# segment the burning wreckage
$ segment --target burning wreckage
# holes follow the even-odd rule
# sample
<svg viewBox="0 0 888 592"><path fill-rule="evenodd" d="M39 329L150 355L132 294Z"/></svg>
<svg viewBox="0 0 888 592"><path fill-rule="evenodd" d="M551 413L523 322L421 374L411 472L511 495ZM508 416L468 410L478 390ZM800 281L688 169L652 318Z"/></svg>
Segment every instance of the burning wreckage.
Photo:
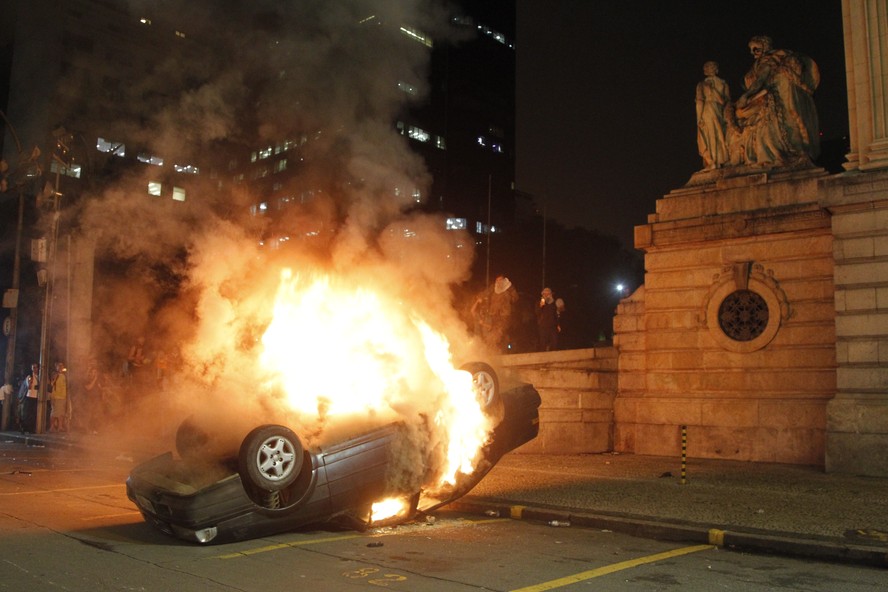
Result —
<svg viewBox="0 0 888 592"><path fill-rule="evenodd" d="M331 429L329 421L336 411L337 401L321 398L310 404L325 411L323 438L317 426L302 421L304 415L293 404L268 411L269 423L243 418L207 419L194 414L179 425L174 452L167 452L134 468L126 482L128 498L138 507L146 522L166 533L191 542L213 544L259 537L312 525L333 525L357 529L401 523L449 503L468 493L505 454L537 437L540 394L530 385L499 376L490 365L474 361L455 368L450 362L447 341L419 322L419 348L400 347L398 356L374 341L372 360L385 360L384 370L367 371L366 359L348 360L335 375L322 376L325 392L330 392L332 381L351 391L348 406L360 409L361 427ZM392 383L414 382L409 390L433 404L416 413L404 414L402 404L388 404L402 409L394 414L379 412L362 398L367 391L392 391ZM418 381L402 373L410 364L431 366L433 372ZM306 351L294 352L292 338L286 348L291 360L314 354L324 356L324 348L313 344ZM263 339L267 352L274 349L274 322ZM357 308L346 304L337 308L337 314ZM384 379L385 386L378 386L375 379ZM385 318L386 310L373 311ZM444 363L432 360L443 355ZM312 387L303 380L302 389Z"/></svg>

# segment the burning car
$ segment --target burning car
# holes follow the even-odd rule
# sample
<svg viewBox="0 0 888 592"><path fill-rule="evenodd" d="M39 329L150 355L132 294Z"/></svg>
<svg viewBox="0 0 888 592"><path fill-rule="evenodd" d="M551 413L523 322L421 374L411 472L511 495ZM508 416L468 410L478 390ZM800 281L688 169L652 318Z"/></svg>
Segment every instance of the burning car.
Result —
<svg viewBox="0 0 888 592"><path fill-rule="evenodd" d="M516 382L502 385L491 365L475 362L463 365L458 372L468 378L477 403L491 427L469 466L445 480L400 478L405 457L420 465L424 456L447 454L440 445L417 451L412 448L414 430L431 430L436 418L427 415L416 426L404 421L395 421L320 444L312 443L311 434L298 434L282 422L254 426L235 446L229 439L214 439L214 432L192 417L181 424L176 437L176 454L168 452L134 468L126 482L127 493L148 523L168 534L192 542L213 544L264 536L311 525L335 524L357 529L406 521L460 498L475 486L502 456L537 436L540 397L532 385ZM227 424L219 433L230 434L237 431Z"/></svg>

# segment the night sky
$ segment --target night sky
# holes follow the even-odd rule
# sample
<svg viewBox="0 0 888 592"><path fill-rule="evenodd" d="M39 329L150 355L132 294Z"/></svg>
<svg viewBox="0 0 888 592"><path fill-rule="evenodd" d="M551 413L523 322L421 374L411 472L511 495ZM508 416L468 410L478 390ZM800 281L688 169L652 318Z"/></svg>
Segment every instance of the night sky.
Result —
<svg viewBox="0 0 888 592"><path fill-rule="evenodd" d="M742 93L741 79L753 61L746 44L753 35L770 35L776 48L789 49L812 56L821 70L821 85L815 95L824 141L842 142L848 135L847 102L840 0L758 1L559 0L552 2L517 0L517 153L516 176L518 189L545 201L547 216L569 227L582 226L617 237L631 249L634 225L644 224L657 199L684 185L702 165L696 146L694 87L702 78L702 64L709 59L720 62L720 76L729 83L734 100Z"/></svg>

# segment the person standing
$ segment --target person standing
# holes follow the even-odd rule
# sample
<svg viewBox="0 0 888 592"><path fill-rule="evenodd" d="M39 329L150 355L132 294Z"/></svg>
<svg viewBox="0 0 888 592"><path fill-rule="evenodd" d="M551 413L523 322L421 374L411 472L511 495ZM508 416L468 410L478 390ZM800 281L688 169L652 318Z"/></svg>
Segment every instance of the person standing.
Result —
<svg viewBox="0 0 888 592"><path fill-rule="evenodd" d="M507 277L501 274L496 277L494 283L477 296L472 308L473 314L478 321L480 335L489 348L497 353L508 353L511 338L512 316L514 306L518 299L518 294L515 288Z"/></svg>
<svg viewBox="0 0 888 592"><path fill-rule="evenodd" d="M23 433L27 432L32 433L36 432L39 381L40 365L35 363L31 365L31 371L24 380L21 390L25 393L22 399L19 430Z"/></svg>
<svg viewBox="0 0 888 592"><path fill-rule="evenodd" d="M50 432L68 432L68 413L69 413L66 369L63 362L57 362L56 367L56 371L52 381L51 397Z"/></svg>
<svg viewBox="0 0 888 592"><path fill-rule="evenodd" d="M536 309L536 313L539 342L539 349L543 351L551 351L557 349L558 337L558 312L552 290L546 286L541 292L541 298Z"/></svg>

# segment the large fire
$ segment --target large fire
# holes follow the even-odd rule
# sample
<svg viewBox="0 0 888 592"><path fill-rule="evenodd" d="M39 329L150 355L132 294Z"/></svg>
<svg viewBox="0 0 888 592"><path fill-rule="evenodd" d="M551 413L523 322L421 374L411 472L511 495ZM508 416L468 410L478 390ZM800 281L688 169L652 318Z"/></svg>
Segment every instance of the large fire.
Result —
<svg viewBox="0 0 888 592"><path fill-rule="evenodd" d="M371 417L380 421L415 420L425 416L445 450L443 467L435 467L435 482L425 484L430 490L455 483L458 473L471 473L492 428L475 395L470 374L454 367L450 345L445 335L434 330L397 294L338 276L285 270L282 274L271 322L262 338L263 350L261 361L285 392L288 404L297 412L331 423L357 417Z"/></svg>

